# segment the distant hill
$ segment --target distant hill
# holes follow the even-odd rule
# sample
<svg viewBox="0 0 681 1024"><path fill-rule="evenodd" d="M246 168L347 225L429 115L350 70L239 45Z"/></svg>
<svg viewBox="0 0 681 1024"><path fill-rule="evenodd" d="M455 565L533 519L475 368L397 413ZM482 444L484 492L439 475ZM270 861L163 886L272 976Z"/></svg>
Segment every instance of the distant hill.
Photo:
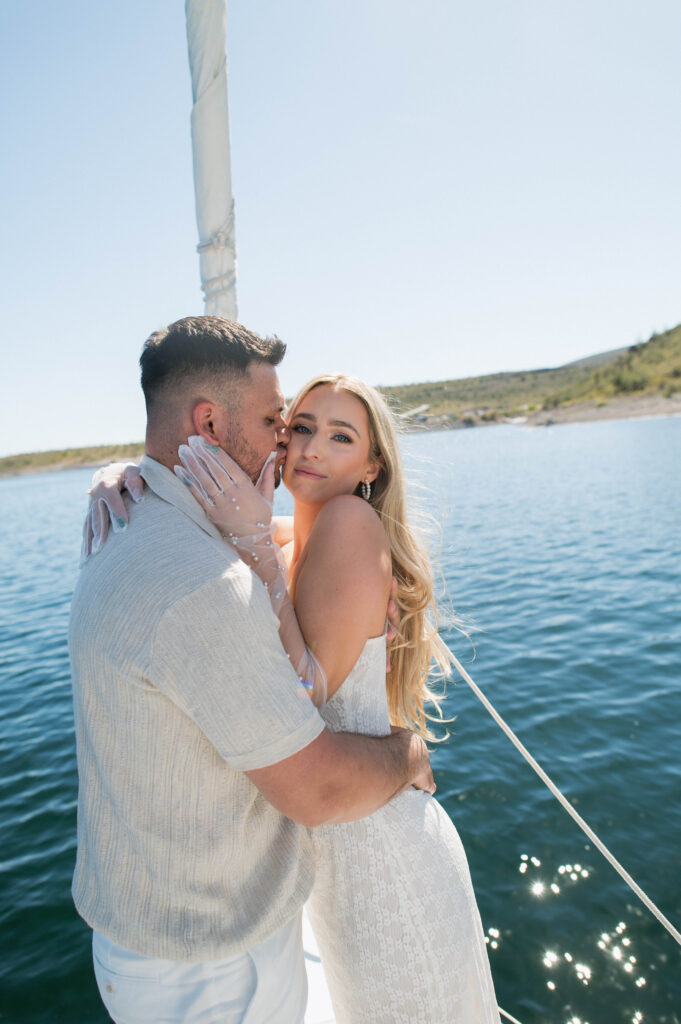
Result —
<svg viewBox="0 0 681 1024"><path fill-rule="evenodd" d="M564 364L563 368L568 367L578 367L587 366L594 367L603 363L609 362L628 351L626 347L611 350L577 360Z"/></svg>
<svg viewBox="0 0 681 1024"><path fill-rule="evenodd" d="M648 341L633 345L611 360L596 366L586 367L590 372L583 379L561 382L556 389L546 395L542 406L547 409L587 399L606 400L622 395L657 392L667 397L681 390L681 325L666 332L653 335Z"/></svg>
<svg viewBox="0 0 681 1024"><path fill-rule="evenodd" d="M670 397L681 390L681 325L661 334L654 334L647 342L598 354L555 368L492 374L483 376L435 382L428 382L381 388L395 411L406 419L428 426L469 424L491 422L533 413L538 410L552 410L587 401L602 405L620 397L649 394ZM103 464L110 461L137 459L143 451L143 442L130 444L80 448L23 454L0 458L0 476L5 476Z"/></svg>
<svg viewBox="0 0 681 1024"><path fill-rule="evenodd" d="M681 324L670 331L651 337L648 342L595 355L557 368L501 373L462 379L381 388L396 410L403 415L424 406L415 417L423 422L442 417L488 420L516 416L537 409L549 409L587 399L606 401L614 397L639 392L657 392L668 396L681 389Z"/></svg>

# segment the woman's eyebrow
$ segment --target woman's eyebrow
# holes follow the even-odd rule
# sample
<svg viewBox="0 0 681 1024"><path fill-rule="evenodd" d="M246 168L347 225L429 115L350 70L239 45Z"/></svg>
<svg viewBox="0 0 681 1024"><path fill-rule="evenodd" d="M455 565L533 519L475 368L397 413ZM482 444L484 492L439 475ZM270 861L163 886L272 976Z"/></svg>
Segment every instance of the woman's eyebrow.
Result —
<svg viewBox="0 0 681 1024"><path fill-rule="evenodd" d="M338 426L346 428L354 432L359 439L361 435L358 430L351 424L345 421L339 420L329 420L329 425L334 426ZM299 418L307 420L311 422L316 422L317 419L315 415L307 412L297 412L293 418Z"/></svg>
<svg viewBox="0 0 681 1024"><path fill-rule="evenodd" d="M329 425L344 427L352 431L359 437L361 437L359 433L353 425L345 421L337 420L331 420Z"/></svg>

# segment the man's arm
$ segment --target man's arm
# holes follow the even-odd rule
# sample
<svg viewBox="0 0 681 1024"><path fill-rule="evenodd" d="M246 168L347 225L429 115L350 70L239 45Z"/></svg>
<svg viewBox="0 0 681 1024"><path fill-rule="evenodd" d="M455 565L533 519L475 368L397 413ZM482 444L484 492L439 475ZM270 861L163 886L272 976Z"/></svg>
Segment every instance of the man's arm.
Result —
<svg viewBox="0 0 681 1024"><path fill-rule="evenodd" d="M284 815L308 827L356 820L372 813L411 785L431 793L436 791L426 746L422 738L409 730L393 728L392 736L370 737L348 733L333 733L326 729L312 742L295 754L271 766L245 772L249 778L272 805Z"/></svg>

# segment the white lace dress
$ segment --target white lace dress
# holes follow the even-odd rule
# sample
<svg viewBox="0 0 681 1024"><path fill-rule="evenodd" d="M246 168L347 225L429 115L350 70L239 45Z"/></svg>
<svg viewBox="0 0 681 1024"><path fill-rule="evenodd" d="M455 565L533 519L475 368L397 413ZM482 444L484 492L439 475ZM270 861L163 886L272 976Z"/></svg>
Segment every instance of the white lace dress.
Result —
<svg viewBox="0 0 681 1024"><path fill-rule="evenodd" d="M452 821L434 798L411 788L366 819L348 824L319 827L313 831L316 849L316 876L307 910L316 937L338 1024L500 1024L484 938L464 850ZM385 686L385 638L369 639L352 672L328 703L322 714L331 730L383 735L390 731Z"/></svg>

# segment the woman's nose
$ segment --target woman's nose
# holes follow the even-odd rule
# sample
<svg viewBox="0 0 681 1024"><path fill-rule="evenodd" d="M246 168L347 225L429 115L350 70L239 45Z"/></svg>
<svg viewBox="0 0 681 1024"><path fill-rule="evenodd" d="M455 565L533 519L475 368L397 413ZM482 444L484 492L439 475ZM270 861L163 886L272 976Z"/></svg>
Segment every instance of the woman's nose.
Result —
<svg viewBox="0 0 681 1024"><path fill-rule="evenodd" d="M319 445L317 435L316 433L311 433L305 437L303 447L303 453L306 458L319 458Z"/></svg>

